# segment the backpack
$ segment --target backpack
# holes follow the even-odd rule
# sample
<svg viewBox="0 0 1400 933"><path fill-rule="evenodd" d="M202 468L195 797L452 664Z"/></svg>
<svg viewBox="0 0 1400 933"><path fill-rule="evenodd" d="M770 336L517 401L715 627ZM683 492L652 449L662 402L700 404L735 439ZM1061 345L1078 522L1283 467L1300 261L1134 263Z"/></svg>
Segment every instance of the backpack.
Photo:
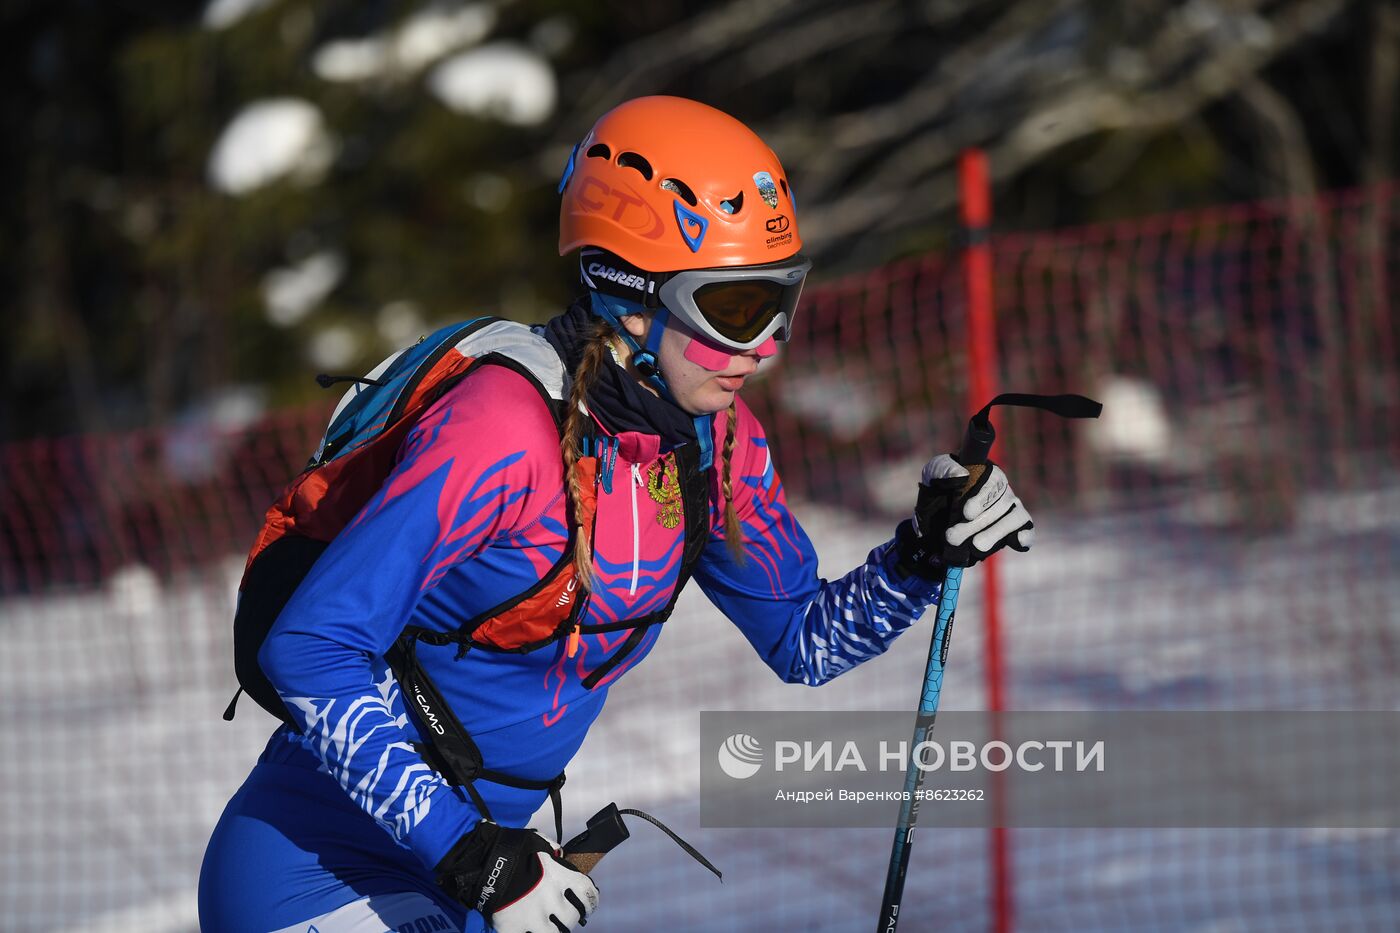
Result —
<svg viewBox="0 0 1400 933"><path fill-rule="evenodd" d="M223 716L232 721L239 693L247 693L264 709L293 728L300 730L257 662L259 650L281 611L324 550L377 492L394 467L403 439L429 407L480 365L502 365L520 374L541 394L562 433L569 375L554 346L529 326L488 316L443 328L394 354L362 378L317 376L322 387L346 380L353 383L333 412L327 430L305 468L270 507L249 554L238 596L234 621L234 664L239 687ZM575 599L577 584L573 560L577 530L595 519L600 443L585 438L585 453L575 464L583 493L577 515L568 516L569 538L556 564L526 591L476 615L451 634L406 626L386 657L426 743L418 747L427 762L452 783L465 787L486 819L490 811L471 784L479 779L530 789L548 789L559 822L562 773L549 781L529 781L484 768L480 752L415 657L418 640L437 645L457 643L459 659L469 649L515 652L533 651L572 634L635 628L630 638L582 682L590 690L637 645L648 627L667 619L705 546L708 530L709 482L693 444L675 448L685 521L685 539L678 583L666 606L637 619L603 625L582 624L588 599Z"/></svg>

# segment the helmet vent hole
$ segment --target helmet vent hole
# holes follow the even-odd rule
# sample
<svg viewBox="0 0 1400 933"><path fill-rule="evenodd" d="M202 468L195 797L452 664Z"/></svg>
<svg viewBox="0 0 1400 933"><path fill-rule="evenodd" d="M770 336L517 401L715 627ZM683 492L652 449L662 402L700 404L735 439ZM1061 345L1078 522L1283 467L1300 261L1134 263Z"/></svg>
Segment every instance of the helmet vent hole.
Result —
<svg viewBox="0 0 1400 933"><path fill-rule="evenodd" d="M653 176L653 170L648 160L639 154L631 151L619 153L615 162L621 167L631 167L638 171L648 182Z"/></svg>
<svg viewBox="0 0 1400 933"><path fill-rule="evenodd" d="M660 183L660 187L673 192L693 207L698 206L698 201L694 193L690 187L680 180L673 178L667 178Z"/></svg>
<svg viewBox="0 0 1400 933"><path fill-rule="evenodd" d="M720 206L722 210L731 215L738 214L742 208L743 202L743 193L742 190L734 196L721 202Z"/></svg>
<svg viewBox="0 0 1400 933"><path fill-rule="evenodd" d="M590 147L586 153L587 157L609 159L611 155L610 148L605 144L599 143Z"/></svg>
<svg viewBox="0 0 1400 933"><path fill-rule="evenodd" d="M782 189L784 194L790 197L790 194L787 183L785 179L779 178L779 184Z"/></svg>

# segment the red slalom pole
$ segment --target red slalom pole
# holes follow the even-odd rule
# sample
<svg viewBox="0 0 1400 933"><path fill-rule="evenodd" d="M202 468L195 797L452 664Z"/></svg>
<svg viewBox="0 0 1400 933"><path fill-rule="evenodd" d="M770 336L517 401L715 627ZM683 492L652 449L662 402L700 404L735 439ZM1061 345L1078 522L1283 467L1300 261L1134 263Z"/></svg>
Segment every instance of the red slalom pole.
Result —
<svg viewBox="0 0 1400 933"><path fill-rule="evenodd" d="M978 400L996 396L996 354L990 243L991 197L987 154L975 148L962 152L959 162L960 213L965 240L963 259L967 304L970 397ZM984 582L985 682L988 709L991 713L992 739L1001 739L1000 713L1004 708L1004 664L1002 650L998 563L995 554L979 567L979 575ZM1008 832L1004 825L1004 772L995 772L991 789L995 825L990 829L991 929L997 933L1011 933L1014 907Z"/></svg>

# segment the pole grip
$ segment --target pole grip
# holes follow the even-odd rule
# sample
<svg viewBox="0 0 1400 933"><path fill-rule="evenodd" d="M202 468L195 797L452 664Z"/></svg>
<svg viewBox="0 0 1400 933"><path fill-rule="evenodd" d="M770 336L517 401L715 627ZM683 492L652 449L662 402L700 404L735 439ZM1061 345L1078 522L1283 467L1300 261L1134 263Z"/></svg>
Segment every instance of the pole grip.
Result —
<svg viewBox="0 0 1400 933"><path fill-rule="evenodd" d="M588 820L587 827L583 832L569 840L563 847L563 859L579 871L589 874L598 865L606 854L629 837L630 833L622 819L621 812L615 803L610 803Z"/></svg>
<svg viewBox="0 0 1400 933"><path fill-rule="evenodd" d="M969 420L962 444L957 457L958 462L967 467L986 463L996 436L995 430L988 417L976 416Z"/></svg>
<svg viewBox="0 0 1400 933"><path fill-rule="evenodd" d="M722 873L697 850L654 816L635 809L622 810L612 802L589 819L586 830L563 845L561 858L577 870L588 874L599 864L605 855L631 835L622 819L623 814L634 816L656 826L689 855L722 881Z"/></svg>
<svg viewBox="0 0 1400 933"><path fill-rule="evenodd" d="M606 853L602 852L594 853L569 853L564 856L564 860L577 870L589 875L601 861Z"/></svg>

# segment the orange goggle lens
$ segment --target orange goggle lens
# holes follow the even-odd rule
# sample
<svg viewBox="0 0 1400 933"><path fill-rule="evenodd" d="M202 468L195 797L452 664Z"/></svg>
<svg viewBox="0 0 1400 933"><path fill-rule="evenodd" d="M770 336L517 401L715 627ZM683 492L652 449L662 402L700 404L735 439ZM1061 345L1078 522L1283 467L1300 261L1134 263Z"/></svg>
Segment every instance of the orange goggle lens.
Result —
<svg viewBox="0 0 1400 933"><path fill-rule="evenodd" d="M755 339L785 308L796 304L796 295L801 286L786 285L771 281L751 280L747 281L716 282L700 286L694 293L692 299L700 312L719 334L731 340L742 343ZM791 301L786 300L791 291Z"/></svg>

